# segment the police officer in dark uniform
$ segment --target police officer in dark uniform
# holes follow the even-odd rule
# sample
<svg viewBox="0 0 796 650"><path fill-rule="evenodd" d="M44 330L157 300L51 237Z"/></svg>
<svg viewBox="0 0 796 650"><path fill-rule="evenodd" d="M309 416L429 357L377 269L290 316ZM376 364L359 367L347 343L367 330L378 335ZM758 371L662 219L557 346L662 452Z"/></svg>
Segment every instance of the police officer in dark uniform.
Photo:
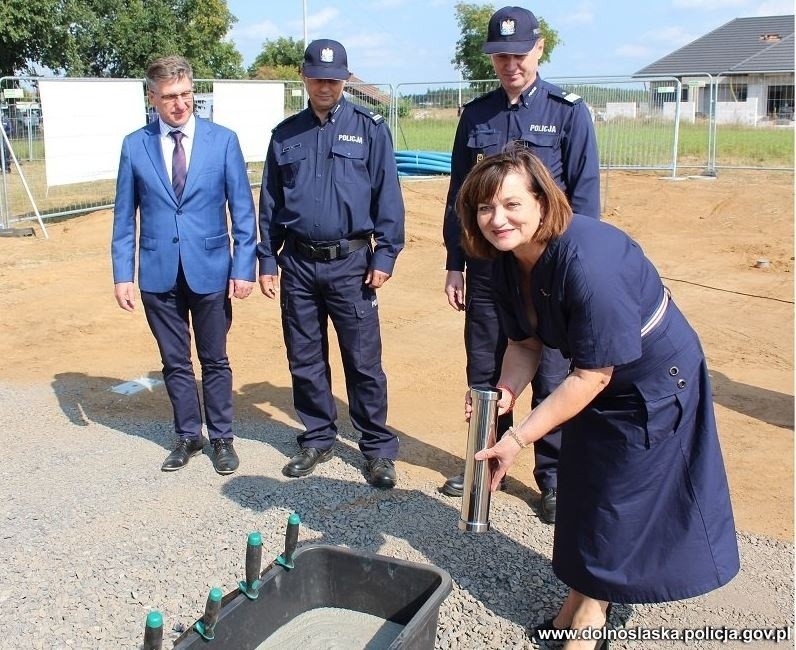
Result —
<svg viewBox="0 0 796 650"><path fill-rule="evenodd" d="M332 392L329 362L328 319L335 327L341 352L352 424L361 434L359 446L366 460L364 473L369 483L380 488L392 488L397 480L393 461L398 455L399 439L386 427L387 385L381 361L381 342L376 291L391 277L397 257L404 244L404 209L390 133L383 116L346 101L342 93L349 76L346 49L337 41L319 38L307 47L301 72L310 99L308 108L284 120L273 130L262 179L259 221L261 241L258 247L261 292L274 299L279 291L284 335L293 386L294 407L306 430L297 437L300 449L283 468L284 475L298 477L310 474L318 463L330 460L337 431L335 401ZM278 290L277 265L281 268L281 285Z"/></svg>
<svg viewBox="0 0 796 650"><path fill-rule="evenodd" d="M567 196L574 212L599 218L599 160L591 116L583 99L542 80L536 72L545 47L539 23L533 13L521 7L504 7L493 14L489 21L487 41L482 49L490 57L501 87L466 103L459 122L452 151L452 170L444 219L443 234L447 252L445 292L453 309L465 311L465 341L468 385L493 384L498 380L507 339L501 327L491 285L492 262L466 258L460 243L461 229L455 210L456 198L466 175L475 164L485 157L502 151L507 143L520 141L543 161ZM556 429L534 444L535 458L534 476L541 493L541 516L547 523L555 523L557 468L561 431ZM533 407L542 401L567 375L570 363L556 350L544 348L543 357L533 383ZM446 494L460 497L463 487L463 475L449 478L441 489ZM498 419L498 438L513 424L509 412Z"/></svg>

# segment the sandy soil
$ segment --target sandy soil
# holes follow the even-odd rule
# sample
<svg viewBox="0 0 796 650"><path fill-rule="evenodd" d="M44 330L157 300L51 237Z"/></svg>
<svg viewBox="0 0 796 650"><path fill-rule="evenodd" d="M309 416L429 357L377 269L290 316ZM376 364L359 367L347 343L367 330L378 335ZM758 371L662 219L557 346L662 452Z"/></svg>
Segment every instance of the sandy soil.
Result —
<svg viewBox="0 0 796 650"><path fill-rule="evenodd" d="M676 299L701 336L713 375L716 407L738 529L791 541L793 537L793 316L793 175L761 172L725 172L717 179L664 180L653 175L614 172L603 180L604 218L632 233L656 264ZM122 397L107 390L112 386L140 376L158 375L160 360L140 307L132 316L121 311L113 301L108 249L112 215L105 210L47 226L50 238L0 238L0 382L32 384L50 383L55 391L75 397L86 413L127 408ZM463 419L462 398L465 391L462 316L449 308L442 292L444 252L441 242L441 218L447 179L404 181L407 210L407 244L392 279L380 292L385 367L390 384L389 424L400 434L402 445L400 472L441 482L461 468L467 428ZM236 304L230 340L238 419L273 419L297 428L291 404L290 386L277 304L258 295ZM508 492L535 505L537 494L531 475L532 453L512 469ZM168 422L171 414L163 388L153 390L146 413L130 411L130 419L150 418ZM342 418L346 415L345 391L335 349L334 384ZM760 257L769 260L768 268L754 268ZM527 408L528 396L522 396L519 409Z"/></svg>

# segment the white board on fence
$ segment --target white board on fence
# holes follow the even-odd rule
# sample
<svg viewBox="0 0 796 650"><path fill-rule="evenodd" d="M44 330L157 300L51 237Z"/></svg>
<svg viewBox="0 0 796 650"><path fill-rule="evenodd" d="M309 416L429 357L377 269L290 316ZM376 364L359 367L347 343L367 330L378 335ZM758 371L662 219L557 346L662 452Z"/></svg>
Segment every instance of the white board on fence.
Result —
<svg viewBox="0 0 796 650"><path fill-rule="evenodd" d="M245 161L250 162L264 161L273 128L284 119L284 83L267 83L252 81L224 81L214 80L213 85L213 121L234 130L238 135Z"/></svg>
<svg viewBox="0 0 796 650"><path fill-rule="evenodd" d="M48 187L116 178L122 141L125 136L146 123L146 111L142 80L92 79L51 79L43 78L38 80L42 113L46 118L43 124L46 182Z"/></svg>

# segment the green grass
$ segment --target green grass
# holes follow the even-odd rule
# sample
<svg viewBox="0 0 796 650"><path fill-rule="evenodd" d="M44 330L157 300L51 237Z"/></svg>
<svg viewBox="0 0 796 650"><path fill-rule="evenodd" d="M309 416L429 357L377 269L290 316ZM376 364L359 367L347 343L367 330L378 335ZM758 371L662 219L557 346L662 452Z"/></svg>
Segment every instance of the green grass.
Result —
<svg viewBox="0 0 796 650"><path fill-rule="evenodd" d="M793 127L753 128L749 127L723 128L719 125L716 140L717 160L719 165L731 165L734 160L739 165L774 167L783 167L794 169L794 131Z"/></svg>
<svg viewBox="0 0 796 650"><path fill-rule="evenodd" d="M395 135L397 150L412 150L435 151L450 153L452 147L457 123L456 119L425 119L421 120L407 119L399 120L398 129Z"/></svg>
<svg viewBox="0 0 796 650"><path fill-rule="evenodd" d="M615 121L609 122L596 122L595 127L602 165L640 166L645 167L667 166L671 164L672 138L671 124L667 122ZM744 166L794 169L794 129L785 127L749 127L718 125L716 142L717 162L719 166ZM421 120L408 118L399 120L396 136L397 149L450 152L458 120L453 117L446 119L430 118ZM678 138L678 165L708 164L708 133L707 122L681 125Z"/></svg>
<svg viewBox="0 0 796 650"><path fill-rule="evenodd" d="M11 139L11 143L14 153L19 161L23 161L40 160L44 160L44 145L43 140L37 139L30 140L24 138L20 139Z"/></svg>

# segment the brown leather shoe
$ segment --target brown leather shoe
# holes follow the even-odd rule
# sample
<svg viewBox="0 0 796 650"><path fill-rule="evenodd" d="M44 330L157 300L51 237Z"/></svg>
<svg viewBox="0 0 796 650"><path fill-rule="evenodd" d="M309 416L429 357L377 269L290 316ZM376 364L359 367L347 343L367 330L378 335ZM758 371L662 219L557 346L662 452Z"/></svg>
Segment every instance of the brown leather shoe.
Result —
<svg viewBox="0 0 796 650"><path fill-rule="evenodd" d="M190 458L202 452L203 447L207 440L203 435L198 438L180 438L175 448L164 461L161 467L162 471L176 471L186 466L189 462Z"/></svg>

